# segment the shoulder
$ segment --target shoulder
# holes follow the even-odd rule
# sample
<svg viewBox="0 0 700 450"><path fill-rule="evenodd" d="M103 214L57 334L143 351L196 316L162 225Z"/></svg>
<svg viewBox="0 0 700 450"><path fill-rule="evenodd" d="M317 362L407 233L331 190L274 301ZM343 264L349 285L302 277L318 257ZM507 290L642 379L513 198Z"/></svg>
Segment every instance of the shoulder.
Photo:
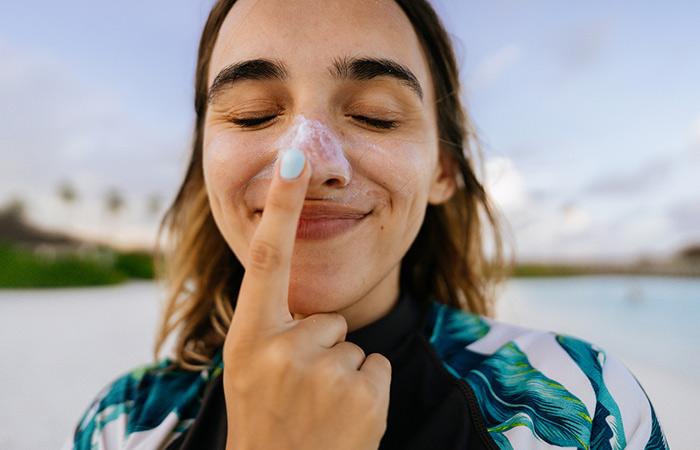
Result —
<svg viewBox="0 0 700 450"><path fill-rule="evenodd" d="M571 336L517 326L433 302L431 344L449 372L466 381L474 393L489 433L502 448L518 448L533 440L546 443L551 447L600 448L643 448L664 449L668 447L651 403L639 382L621 361L593 343Z"/></svg>
<svg viewBox="0 0 700 450"><path fill-rule="evenodd" d="M136 448L146 440L160 448L168 444L187 428L197 414L204 388L208 381L220 372L220 367L213 365L211 369L200 372L188 371L171 367L171 361L167 358L158 362L134 368L118 376L101 389L84 412L75 427L71 442L67 443L64 447L72 450L95 449L103 450Z"/></svg>

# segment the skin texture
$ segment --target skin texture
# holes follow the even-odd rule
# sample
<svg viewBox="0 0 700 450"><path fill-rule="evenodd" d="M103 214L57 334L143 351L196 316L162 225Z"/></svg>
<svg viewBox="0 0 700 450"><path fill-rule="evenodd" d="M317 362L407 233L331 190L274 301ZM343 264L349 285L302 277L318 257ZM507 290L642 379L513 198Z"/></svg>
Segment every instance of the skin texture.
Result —
<svg viewBox="0 0 700 450"><path fill-rule="evenodd" d="M329 0L240 0L230 11L222 27L211 58L209 85L223 68L235 62L259 57L284 62L289 74L288 80L247 80L236 83L219 95L206 114L203 152L205 182L214 218L226 241L247 270L250 265L250 245L261 218L254 212L264 207L278 153L294 140L307 156L311 174L304 203L334 202L371 212L359 225L340 236L322 240L297 240L294 246L289 279L288 308L295 319L322 312L340 312L351 331L383 316L398 299L400 262L420 229L427 204L445 202L454 190L454 181L439 162L433 88L427 62L409 20L393 1ZM358 81L337 81L327 71L334 59L353 56L389 58L411 69L424 90L423 102L406 85L387 77ZM351 116L355 115L397 121L398 127L388 130L378 129ZM242 128L231 120L274 115L274 120L251 129ZM300 122L312 123L318 133L298 137Z"/></svg>

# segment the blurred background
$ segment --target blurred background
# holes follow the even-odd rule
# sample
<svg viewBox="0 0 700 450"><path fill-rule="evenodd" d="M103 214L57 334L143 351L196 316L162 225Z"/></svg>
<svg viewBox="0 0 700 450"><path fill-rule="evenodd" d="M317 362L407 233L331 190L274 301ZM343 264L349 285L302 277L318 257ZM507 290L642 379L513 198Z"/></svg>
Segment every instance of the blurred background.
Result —
<svg viewBox="0 0 700 450"><path fill-rule="evenodd" d="M483 141L483 168L488 189L508 221L518 265L499 296L498 319L571 334L594 342L620 358L635 374L651 397L672 448L690 449L695 404L700 398L700 331L700 30L700 2L589 2L585 3L433 0L453 38L462 71L464 98ZM163 288L152 281L151 253L159 220L176 191L187 162L193 119L193 78L198 38L213 0L36 1L0 3L0 338L0 449L43 449L59 447L97 391L123 371L149 361Z"/></svg>

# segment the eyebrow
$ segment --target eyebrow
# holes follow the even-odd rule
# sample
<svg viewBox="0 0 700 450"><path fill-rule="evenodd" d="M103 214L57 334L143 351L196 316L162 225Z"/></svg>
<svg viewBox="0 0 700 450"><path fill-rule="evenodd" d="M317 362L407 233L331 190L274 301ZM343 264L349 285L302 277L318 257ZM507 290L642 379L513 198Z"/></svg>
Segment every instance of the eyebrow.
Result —
<svg viewBox="0 0 700 450"><path fill-rule="evenodd" d="M369 80L379 77L391 77L409 88L423 101L423 90L417 78L409 68L393 60L384 58L364 57L346 57L335 59L329 69L329 74L334 78L341 80L356 80L360 81ZM283 81L289 78L289 73L284 63L278 60L264 59L251 59L232 64L221 70L212 83L207 95L208 103L213 103L218 95L222 91L240 81L245 80L278 80Z"/></svg>

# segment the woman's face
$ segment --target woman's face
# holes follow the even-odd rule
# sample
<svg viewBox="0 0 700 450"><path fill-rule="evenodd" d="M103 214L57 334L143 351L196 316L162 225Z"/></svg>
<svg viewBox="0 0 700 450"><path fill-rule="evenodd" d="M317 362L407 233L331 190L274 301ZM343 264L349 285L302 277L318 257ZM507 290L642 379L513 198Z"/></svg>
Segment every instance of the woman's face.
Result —
<svg viewBox="0 0 700 450"><path fill-rule="evenodd" d="M210 64L208 85L212 87L204 128L203 155L205 181L213 216L225 240L245 267L249 244L260 219L277 154L293 145L304 152L313 169L294 249L289 295L290 311L301 314L342 310L353 305L388 280L397 281L400 262L420 229L428 202L439 203L450 197L455 185L439 163L433 87L426 60L412 25L394 0L239 0L229 13L219 33Z"/></svg>

